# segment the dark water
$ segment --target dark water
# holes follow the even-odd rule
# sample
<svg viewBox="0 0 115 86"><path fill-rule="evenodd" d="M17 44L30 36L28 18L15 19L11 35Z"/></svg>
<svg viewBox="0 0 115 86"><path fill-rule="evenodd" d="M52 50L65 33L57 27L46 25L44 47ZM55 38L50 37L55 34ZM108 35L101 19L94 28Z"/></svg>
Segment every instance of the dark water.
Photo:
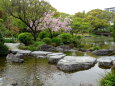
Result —
<svg viewBox="0 0 115 86"><path fill-rule="evenodd" d="M41 82L43 83L43 86L80 86L80 84L90 84L94 86L98 86L98 82L102 76L104 76L108 71L109 73L110 69L102 69L98 67L98 64L97 64L93 67L90 69L82 71L80 71L72 73L65 73L57 69L56 65L52 65L47 63L49 62L45 59L36 59L32 57L26 57L25 60L25 62L21 64L14 64L5 62L5 59L3 58L0 59L0 78L3 78L3 81L4 85L2 86L7 86L6 84L13 82L18 82L19 86L33 86L29 84L35 83L33 84ZM34 85L34 86L38 86L39 85Z"/></svg>

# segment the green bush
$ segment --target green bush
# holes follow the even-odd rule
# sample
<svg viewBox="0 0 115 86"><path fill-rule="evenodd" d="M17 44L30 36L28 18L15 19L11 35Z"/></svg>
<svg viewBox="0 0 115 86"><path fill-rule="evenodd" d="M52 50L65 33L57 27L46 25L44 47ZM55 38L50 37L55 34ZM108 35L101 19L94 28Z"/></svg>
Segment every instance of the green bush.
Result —
<svg viewBox="0 0 115 86"><path fill-rule="evenodd" d="M35 51L39 48L33 45L31 45L26 48L31 51Z"/></svg>
<svg viewBox="0 0 115 86"><path fill-rule="evenodd" d="M21 33L18 35L18 39L23 43L26 45L28 45L32 43L33 39L33 37L30 33L26 32L25 33Z"/></svg>
<svg viewBox="0 0 115 86"><path fill-rule="evenodd" d="M48 37L50 37L49 33L47 31L43 31L39 33L38 37L41 39Z"/></svg>
<svg viewBox="0 0 115 86"><path fill-rule="evenodd" d="M47 38L49 37L45 38L44 37L43 42L45 42L47 44L51 44L52 41L51 38Z"/></svg>
<svg viewBox="0 0 115 86"><path fill-rule="evenodd" d="M38 41L34 43L34 46L40 46L45 44L46 43L42 41Z"/></svg>
<svg viewBox="0 0 115 86"><path fill-rule="evenodd" d="M72 35L69 33L64 33L58 36L61 38L63 44L70 44L72 41Z"/></svg>
<svg viewBox="0 0 115 86"><path fill-rule="evenodd" d="M0 42L0 56L3 56L8 54L8 49L4 44Z"/></svg>
<svg viewBox="0 0 115 86"><path fill-rule="evenodd" d="M0 32L0 42L4 42L4 40L2 34Z"/></svg>
<svg viewBox="0 0 115 86"><path fill-rule="evenodd" d="M11 38L4 39L4 42L7 43L15 43L16 42L15 39Z"/></svg>
<svg viewBox="0 0 115 86"><path fill-rule="evenodd" d="M115 86L115 73L110 73L108 74L100 80L100 86Z"/></svg>
<svg viewBox="0 0 115 86"><path fill-rule="evenodd" d="M62 40L58 37L56 37L52 39L52 43L55 43L57 47L58 46L62 43Z"/></svg>
<svg viewBox="0 0 115 86"><path fill-rule="evenodd" d="M81 45L82 37L80 36L73 36L72 41L72 45L73 43L74 47L81 47Z"/></svg>

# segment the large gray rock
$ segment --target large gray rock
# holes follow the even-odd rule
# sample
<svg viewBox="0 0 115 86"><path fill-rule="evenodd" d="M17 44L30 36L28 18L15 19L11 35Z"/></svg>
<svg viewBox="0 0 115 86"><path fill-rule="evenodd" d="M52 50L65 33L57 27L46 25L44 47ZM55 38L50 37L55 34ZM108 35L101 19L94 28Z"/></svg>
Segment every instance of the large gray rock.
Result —
<svg viewBox="0 0 115 86"><path fill-rule="evenodd" d="M88 69L92 67L96 62L96 59L88 56L67 56L62 59L57 63L57 67L61 70L66 71L75 71L76 70L77 71L83 69Z"/></svg>
<svg viewBox="0 0 115 86"><path fill-rule="evenodd" d="M69 51L71 49L70 46L66 45L61 45L57 47L56 46L56 51Z"/></svg>
<svg viewBox="0 0 115 86"><path fill-rule="evenodd" d="M101 56L107 55L111 54L114 50L110 49L106 50L108 49L104 49L102 50L96 50L92 52L93 54Z"/></svg>
<svg viewBox="0 0 115 86"><path fill-rule="evenodd" d="M55 51L57 49L55 47L51 45L45 45L47 44L40 46L39 50L42 51Z"/></svg>
<svg viewBox="0 0 115 86"><path fill-rule="evenodd" d="M114 59L115 61L115 57L113 56L104 56L102 57L97 60L99 67L104 68L109 68L114 64L112 63Z"/></svg>
<svg viewBox="0 0 115 86"><path fill-rule="evenodd" d="M35 51L31 53L31 55L36 57L39 58L47 58L47 55L52 53L52 52L40 51Z"/></svg>
<svg viewBox="0 0 115 86"><path fill-rule="evenodd" d="M56 56L52 56L48 57L48 62L51 63L56 63L61 59L65 57L67 55L54 55Z"/></svg>
<svg viewBox="0 0 115 86"><path fill-rule="evenodd" d="M28 56L32 53L31 52L30 50L18 50L17 53L22 54L24 55L22 56Z"/></svg>
<svg viewBox="0 0 115 86"><path fill-rule="evenodd" d="M22 50L17 48L21 45L24 45L21 43L4 43L9 49L11 52L17 54L15 53L23 54L23 56L27 56L30 55L31 51L27 50Z"/></svg>
<svg viewBox="0 0 115 86"><path fill-rule="evenodd" d="M8 62L13 62L20 63L24 61L22 58L24 56L21 54L17 54L15 55L11 53L9 54L8 54L6 58Z"/></svg>

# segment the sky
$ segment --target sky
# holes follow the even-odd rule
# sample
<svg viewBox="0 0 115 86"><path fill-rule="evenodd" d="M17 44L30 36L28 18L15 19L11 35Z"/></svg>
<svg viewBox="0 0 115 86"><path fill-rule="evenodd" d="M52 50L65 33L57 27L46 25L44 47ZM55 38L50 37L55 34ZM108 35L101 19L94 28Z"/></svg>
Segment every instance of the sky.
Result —
<svg viewBox="0 0 115 86"><path fill-rule="evenodd" d="M98 9L96 8L104 10L106 8L115 7L115 0L47 0L52 6L58 10L58 11L63 12L70 14L73 14L79 12L83 12L83 11L87 12L93 9Z"/></svg>

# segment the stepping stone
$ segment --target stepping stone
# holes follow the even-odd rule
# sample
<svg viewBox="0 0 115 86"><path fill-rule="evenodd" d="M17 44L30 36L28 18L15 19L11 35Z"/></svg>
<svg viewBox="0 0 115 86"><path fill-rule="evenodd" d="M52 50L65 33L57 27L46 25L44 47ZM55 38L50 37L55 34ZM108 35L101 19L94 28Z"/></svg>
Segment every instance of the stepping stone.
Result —
<svg viewBox="0 0 115 86"><path fill-rule="evenodd" d="M36 57L39 58L47 58L47 55L52 53L52 52L40 51L35 51L31 53L31 55Z"/></svg>
<svg viewBox="0 0 115 86"><path fill-rule="evenodd" d="M114 64L112 63L114 59L115 61L115 57L113 56L104 56L102 57L97 60L98 62L99 67L105 68L109 68Z"/></svg>
<svg viewBox="0 0 115 86"><path fill-rule="evenodd" d="M88 69L92 67L92 65L93 67L96 62L96 59L88 56L67 56L62 59L57 63L57 67L61 70L66 71L77 71L83 69Z"/></svg>

